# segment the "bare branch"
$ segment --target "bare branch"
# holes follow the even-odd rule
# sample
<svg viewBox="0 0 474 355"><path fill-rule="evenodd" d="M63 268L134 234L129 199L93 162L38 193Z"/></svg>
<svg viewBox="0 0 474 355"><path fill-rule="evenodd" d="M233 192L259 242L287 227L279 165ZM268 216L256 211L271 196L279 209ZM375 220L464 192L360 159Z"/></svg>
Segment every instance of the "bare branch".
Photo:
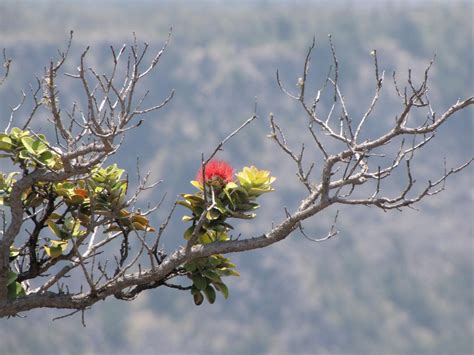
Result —
<svg viewBox="0 0 474 355"><path fill-rule="evenodd" d="M314 238L306 234L303 227L301 223L299 224L299 228L302 235L307 239L313 242L322 242L327 240L335 236L340 232L336 230L335 231L335 226L338 217L339 211L337 211L335 216L334 221L328 233L325 237Z"/></svg>
<svg viewBox="0 0 474 355"><path fill-rule="evenodd" d="M3 60L3 64L4 70L2 77L0 77L0 86L4 83L8 76L9 75L12 61L12 59L7 57L6 55L6 51L4 48L2 51Z"/></svg>

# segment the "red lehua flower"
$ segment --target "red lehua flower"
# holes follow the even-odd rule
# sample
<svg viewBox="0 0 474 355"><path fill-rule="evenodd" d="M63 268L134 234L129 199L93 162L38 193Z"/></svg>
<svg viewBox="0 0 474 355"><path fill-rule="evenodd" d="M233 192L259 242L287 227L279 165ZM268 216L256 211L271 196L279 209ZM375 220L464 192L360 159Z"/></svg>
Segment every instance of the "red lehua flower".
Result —
<svg viewBox="0 0 474 355"><path fill-rule="evenodd" d="M206 182L213 180L220 180L226 184L233 181L233 177L234 171L233 167L231 165L224 161L215 160L211 160L205 167L204 177ZM203 177L202 166L198 172L196 176L196 180L202 184L203 182Z"/></svg>

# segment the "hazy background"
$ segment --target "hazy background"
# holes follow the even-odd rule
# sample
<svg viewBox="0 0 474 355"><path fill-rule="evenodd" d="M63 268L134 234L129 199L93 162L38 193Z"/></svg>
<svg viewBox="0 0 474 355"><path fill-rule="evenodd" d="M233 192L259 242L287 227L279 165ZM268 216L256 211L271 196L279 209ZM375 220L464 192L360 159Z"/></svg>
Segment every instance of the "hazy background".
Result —
<svg viewBox="0 0 474 355"><path fill-rule="evenodd" d="M169 27L173 26L172 41L156 72L143 85L151 91L150 102L159 103L173 87L177 92L172 102L126 139L122 152L113 159L132 171L139 155L143 170L150 169L155 178L165 179L159 190L143 197L143 205L168 193L164 209L153 217L158 225L179 192L193 191L189 184L199 165L201 152L210 153L216 143L251 115L256 96L260 119L229 144L219 157L229 160L237 169L250 164L271 170L278 178L275 193L264 197L257 221L239 226L244 236L253 236L284 216L283 206L293 209L305 194L295 177L292 163L268 139L268 112L273 112L286 131L290 143L297 147L305 132L305 117L296 103L283 95L276 86L275 73L277 67L292 90L300 73L307 47L315 35L317 42L311 70L312 89L320 86L331 62L327 34L332 33L341 66L341 82L350 112L356 119L366 108L374 85L371 50L377 48L380 68L387 71L385 95L366 133L371 137L388 126L399 111L390 82L392 70L398 70L401 82L410 67L419 75L436 52L437 57L431 80L431 97L437 112L442 112L456 100L473 94L473 4L459 1L101 1L0 1L0 47L6 47L14 61L10 78L0 90L0 127L8 121L10 105L17 104L20 94L66 42L70 28L76 32L68 69L77 67L79 54L88 45L92 46L87 63L103 71L110 66L109 44L131 43L133 33L156 49L161 48ZM109 300L95 305L86 315L87 328L83 328L77 316L52 323L51 318L64 313L48 310L30 311L25 319L0 320L0 354L159 353L253 354L258 353L357 354L468 354L473 352L474 323L473 224L473 168L449 179L445 192L418 205L420 211L386 212L361 207L341 208L339 219L340 236L323 243L313 244L297 233L276 246L242 255L232 255L242 276L228 281L232 296L226 301L219 296L215 305L194 306L190 293L164 289L150 290L131 303ZM444 156L449 168L473 156L473 111L469 108L453 118L414 162L414 173L420 185L442 173ZM180 220L185 210L179 209L163 242L168 251L181 242L184 225ZM308 222L305 228L313 234L325 234L330 226L335 209ZM65 79L61 88L62 102L67 104L81 95L78 85ZM404 184L402 176L385 189L387 194ZM41 120L34 124L36 129L50 132Z"/></svg>

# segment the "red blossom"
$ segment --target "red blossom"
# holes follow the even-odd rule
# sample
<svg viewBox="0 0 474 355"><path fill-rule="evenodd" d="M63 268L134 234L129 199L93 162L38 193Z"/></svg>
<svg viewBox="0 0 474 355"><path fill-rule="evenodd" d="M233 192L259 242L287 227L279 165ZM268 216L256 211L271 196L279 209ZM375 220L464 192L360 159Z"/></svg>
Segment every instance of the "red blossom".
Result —
<svg viewBox="0 0 474 355"><path fill-rule="evenodd" d="M225 161L215 160L211 160L205 167L204 177L206 181L215 180L221 180L226 184L229 182L233 181L233 177L234 171L233 167ZM198 172L196 176L196 180L202 184L203 183L203 179L202 166Z"/></svg>

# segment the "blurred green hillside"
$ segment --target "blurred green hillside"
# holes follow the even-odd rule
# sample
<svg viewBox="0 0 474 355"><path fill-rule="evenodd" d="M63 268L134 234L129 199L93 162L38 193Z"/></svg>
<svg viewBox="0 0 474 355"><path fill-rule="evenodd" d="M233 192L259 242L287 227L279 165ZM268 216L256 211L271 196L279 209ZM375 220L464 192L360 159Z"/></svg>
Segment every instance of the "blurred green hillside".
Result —
<svg viewBox="0 0 474 355"><path fill-rule="evenodd" d="M273 112L295 147L305 140L305 116L296 103L281 93L275 81L277 67L290 90L294 88L313 35L317 42L311 68L312 91L321 86L331 63L327 34L332 33L341 67L341 83L351 115L359 118L370 102L374 84L371 50L377 48L380 68L386 71L385 92L365 134L371 137L385 129L400 110L390 78L394 69L402 82L410 67L419 79L430 60L437 55L431 78L431 97L435 111L441 112L458 99L474 94L472 6L469 2L363 2L293 2L115 1L0 1L0 44L14 60L10 78L0 89L0 127L4 126L9 116L9 106L18 103L21 88L27 89L48 62L66 42L70 28L76 33L67 69L74 69L85 46L92 46L88 64L104 71L111 65L109 46L132 42L132 33L158 50L166 38L169 26L173 27L172 41L154 76L148 79L143 89L150 89L150 102L161 102L173 87L177 91L173 101L127 138L122 151L113 159L134 173L137 155L144 170L149 169L156 179L165 179L159 190L143 197L143 206L167 193L166 205L153 219L158 225L179 192L193 191L189 183L199 166L201 153L210 153L218 142L251 115L257 97L259 120L234 139L219 156L238 168L252 163L277 175L276 192L263 198L256 223L242 223L238 229L246 238L265 230L285 216L283 207L294 208L304 195L291 163L266 137L269 132L268 113ZM271 248L234 256L242 276L228 282L232 293L228 301L219 298L215 305L194 306L189 293L160 289L147 292L131 303L105 301L86 313L86 329L77 317L51 322L60 312L40 310L29 313L26 319L0 319L0 354L159 353L270 354L469 354L474 350L473 168L449 180L444 192L419 204L419 210L387 213L367 208L341 208L338 223L340 236L316 245L298 234ZM450 168L473 156L473 109L457 114L412 163L419 186L443 173L443 158ZM168 252L180 244L184 227L179 209L163 242ZM305 229L313 234L326 234L336 211L332 209L308 222ZM65 79L59 93L65 105L81 97L77 84ZM404 184L403 175L384 188L388 195ZM33 125L50 134L43 117ZM327 102L322 104L323 113L328 110Z"/></svg>

